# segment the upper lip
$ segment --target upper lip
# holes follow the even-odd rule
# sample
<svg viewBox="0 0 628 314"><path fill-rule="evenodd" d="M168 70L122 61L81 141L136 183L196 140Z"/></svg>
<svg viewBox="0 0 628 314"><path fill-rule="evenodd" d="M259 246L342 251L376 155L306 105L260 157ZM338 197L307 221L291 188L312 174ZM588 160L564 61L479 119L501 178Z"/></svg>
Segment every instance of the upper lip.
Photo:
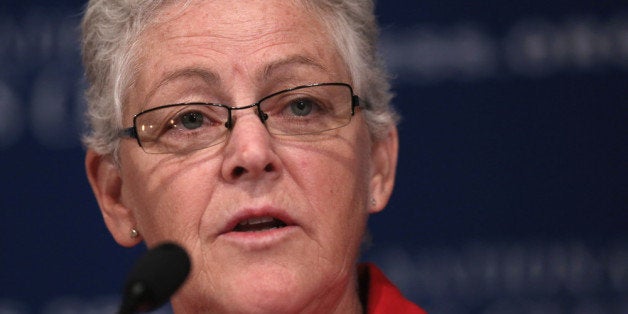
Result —
<svg viewBox="0 0 628 314"><path fill-rule="evenodd" d="M233 231L239 223L244 222L251 219L257 219L266 217L270 217L281 221L288 226L296 225L295 220L287 211L279 209L274 207L266 206L267 207L253 208L249 208L242 210L238 211L235 215L231 216L221 233L222 234L228 233Z"/></svg>

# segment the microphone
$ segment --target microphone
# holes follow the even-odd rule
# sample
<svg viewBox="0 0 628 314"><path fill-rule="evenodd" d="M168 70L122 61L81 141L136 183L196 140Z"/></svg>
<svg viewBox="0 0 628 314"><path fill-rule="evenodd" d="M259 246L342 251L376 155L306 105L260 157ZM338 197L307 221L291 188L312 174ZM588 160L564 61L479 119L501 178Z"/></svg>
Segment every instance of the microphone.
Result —
<svg viewBox="0 0 628 314"><path fill-rule="evenodd" d="M184 282L188 275L191 267L190 260L185 250L178 245L170 242L166 242L151 249L138 259L128 276L125 285L123 295L123 300L118 313L121 314L128 314L151 311L165 304L168 300Z"/></svg>

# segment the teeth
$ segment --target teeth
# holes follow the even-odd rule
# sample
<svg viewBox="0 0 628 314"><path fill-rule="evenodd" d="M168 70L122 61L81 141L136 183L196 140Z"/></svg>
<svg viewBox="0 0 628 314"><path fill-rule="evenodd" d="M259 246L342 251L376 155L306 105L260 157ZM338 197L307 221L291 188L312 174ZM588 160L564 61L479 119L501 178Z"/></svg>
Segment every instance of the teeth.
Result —
<svg viewBox="0 0 628 314"><path fill-rule="evenodd" d="M254 217L256 218L251 218L241 222L238 225L242 226L259 224L264 223L269 223L273 221L275 219L271 217Z"/></svg>
<svg viewBox="0 0 628 314"><path fill-rule="evenodd" d="M275 218L268 216L264 216L262 217L258 217L250 218L246 220L240 222L234 229L234 231L239 232L246 232L259 231L270 230L284 227L288 226L284 222Z"/></svg>

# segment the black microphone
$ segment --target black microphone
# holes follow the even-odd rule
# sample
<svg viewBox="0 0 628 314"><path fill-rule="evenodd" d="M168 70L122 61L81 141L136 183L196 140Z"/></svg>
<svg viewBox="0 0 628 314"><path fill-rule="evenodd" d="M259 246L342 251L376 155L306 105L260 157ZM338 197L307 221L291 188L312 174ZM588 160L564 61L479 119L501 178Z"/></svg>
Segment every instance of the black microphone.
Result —
<svg viewBox="0 0 628 314"><path fill-rule="evenodd" d="M151 311L165 304L168 300L184 282L188 275L191 267L190 260L185 250L178 245L173 243L168 242L159 245L147 251L144 255L139 258L129 274L126 281L123 294L123 300L118 313L123 314Z"/></svg>

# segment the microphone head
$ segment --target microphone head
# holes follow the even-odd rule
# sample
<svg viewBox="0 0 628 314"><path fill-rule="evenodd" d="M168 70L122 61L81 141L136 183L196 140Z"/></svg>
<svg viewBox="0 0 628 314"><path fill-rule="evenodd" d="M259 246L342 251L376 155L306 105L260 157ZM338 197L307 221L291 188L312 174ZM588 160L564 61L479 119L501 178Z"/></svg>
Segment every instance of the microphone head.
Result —
<svg viewBox="0 0 628 314"><path fill-rule="evenodd" d="M138 260L129 274L124 288L123 301L121 306L120 313L132 313L150 311L160 307L167 302L170 298L183 283L188 276L191 266L190 260L185 250L177 244L168 242L159 245L149 250L142 256Z"/></svg>

